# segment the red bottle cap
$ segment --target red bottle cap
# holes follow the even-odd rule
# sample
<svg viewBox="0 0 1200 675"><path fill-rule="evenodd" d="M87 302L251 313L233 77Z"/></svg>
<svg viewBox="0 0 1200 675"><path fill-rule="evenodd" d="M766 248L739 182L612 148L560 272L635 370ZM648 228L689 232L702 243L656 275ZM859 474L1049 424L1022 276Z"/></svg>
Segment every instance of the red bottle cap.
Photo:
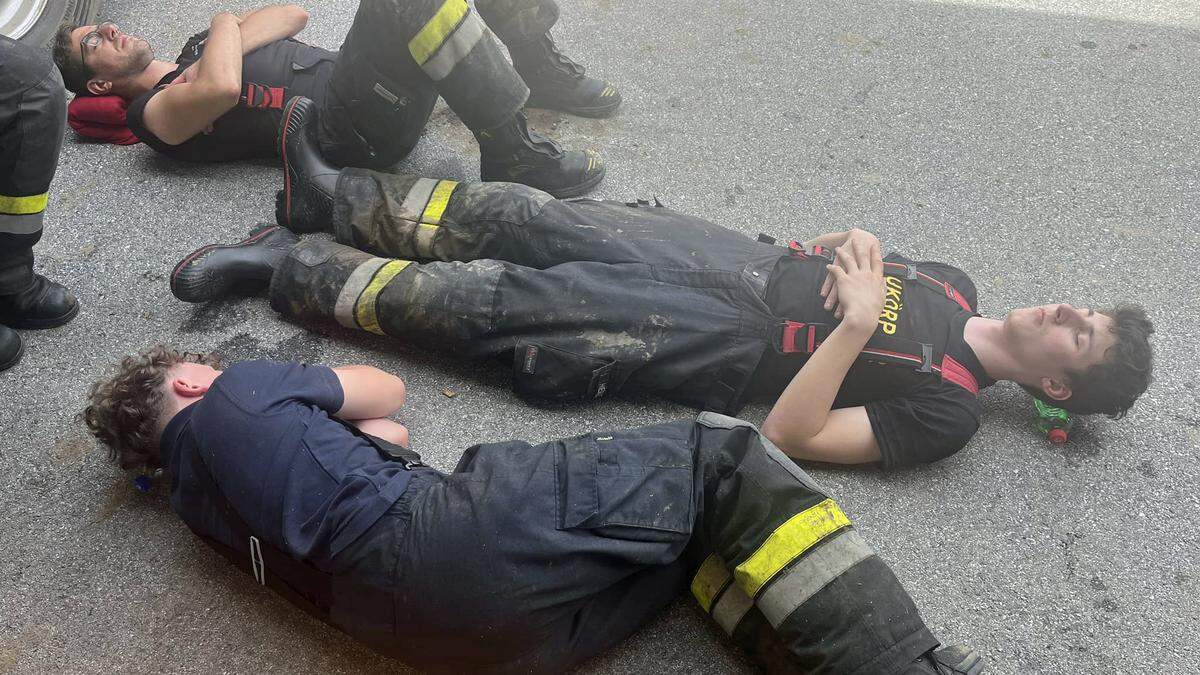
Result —
<svg viewBox="0 0 1200 675"><path fill-rule="evenodd" d="M1049 440L1053 444L1058 445L1065 444L1068 440L1068 432L1064 429L1060 428L1050 429L1047 435Z"/></svg>

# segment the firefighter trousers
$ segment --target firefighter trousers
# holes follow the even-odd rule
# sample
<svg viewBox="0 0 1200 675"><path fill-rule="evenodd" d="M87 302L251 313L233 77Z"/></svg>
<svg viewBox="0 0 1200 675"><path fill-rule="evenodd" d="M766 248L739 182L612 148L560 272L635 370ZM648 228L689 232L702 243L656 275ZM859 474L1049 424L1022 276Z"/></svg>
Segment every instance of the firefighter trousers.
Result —
<svg viewBox="0 0 1200 675"><path fill-rule="evenodd" d="M627 387L653 393L699 408L732 414L742 405L749 381L778 321L762 299L770 273L782 255L780 250L703 220L643 202L559 201L536 189L509 183L467 184L349 169L343 171L336 188L333 224L338 243L307 240L293 249L273 276L270 299L275 310L302 321L323 320L473 357L511 359L516 393L542 398L572 400L598 398Z"/></svg>
<svg viewBox="0 0 1200 675"><path fill-rule="evenodd" d="M387 168L405 157L415 146L439 96L472 131L494 128L510 119L525 103L530 90L503 55L492 31L509 45L530 41L547 32L559 14L553 0L476 0L473 7L465 0L361 0L352 26L342 46L323 101L318 135L324 157L341 166Z"/></svg>
<svg viewBox="0 0 1200 675"><path fill-rule="evenodd" d="M50 184L55 174L66 121L66 108L64 88L58 71L46 53L0 35L0 59L5 65L0 71L0 295L18 293L27 289L34 282L32 246L41 238L44 212L48 201Z"/></svg>
<svg viewBox="0 0 1200 675"><path fill-rule="evenodd" d="M451 475L421 468L389 515L337 560L345 574L361 580L367 567L395 570L380 580L389 590L339 599L342 626L420 669L437 671L560 672L619 643L686 589L720 628L773 672L893 675L937 645L899 581L867 544L837 503L747 422L705 412L697 418L635 429L603 432L534 445L519 441L485 444L468 449Z"/></svg>

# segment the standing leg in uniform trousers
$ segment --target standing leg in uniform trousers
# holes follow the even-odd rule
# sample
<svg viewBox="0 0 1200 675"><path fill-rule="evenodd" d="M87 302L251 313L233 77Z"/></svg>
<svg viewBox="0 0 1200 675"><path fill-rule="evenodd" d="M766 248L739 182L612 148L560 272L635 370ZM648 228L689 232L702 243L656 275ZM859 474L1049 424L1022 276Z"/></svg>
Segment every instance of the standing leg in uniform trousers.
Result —
<svg viewBox="0 0 1200 675"><path fill-rule="evenodd" d="M54 176L61 147L66 114L64 89L57 69L46 53L0 35L0 371L17 364L24 351L23 340L13 329L46 329L66 324L78 311L78 302L64 287L34 272L33 246L41 239L50 183Z"/></svg>
<svg viewBox="0 0 1200 675"><path fill-rule="evenodd" d="M333 72L320 122L311 129L323 155L337 165L384 168L400 160L412 150L440 95L480 142L481 172L485 179L515 180L564 196L580 195L598 184L605 174L602 162L590 151L566 151L551 140L529 130L522 110L531 90L505 58L481 14L464 0L362 0ZM316 106L301 98L288 103L281 128L284 135L300 133ZM524 7L536 9L534 2L501 2L519 18ZM503 29L516 39L530 29L519 21ZM482 3L495 15L492 4ZM291 198L290 183L284 197Z"/></svg>

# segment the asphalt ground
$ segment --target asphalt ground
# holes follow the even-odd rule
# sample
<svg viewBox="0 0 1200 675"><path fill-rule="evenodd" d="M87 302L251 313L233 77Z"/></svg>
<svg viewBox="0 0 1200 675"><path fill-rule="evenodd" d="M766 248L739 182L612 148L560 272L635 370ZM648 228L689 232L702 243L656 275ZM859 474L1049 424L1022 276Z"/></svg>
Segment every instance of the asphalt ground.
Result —
<svg viewBox="0 0 1200 675"><path fill-rule="evenodd" d="M1125 420L1087 419L1067 446L1053 448L1031 430L1032 403L1015 386L997 385L982 395L988 420L966 449L937 465L901 472L811 467L909 589L936 635L983 651L993 673L1185 673L1199 670L1200 412L1197 405L1197 143L1200 126L1200 12L1188 1L827 2L564 0L558 37L572 55L621 87L627 103L618 117L604 122L538 113L534 122L571 146L599 149L610 169L596 197L651 197L752 235L802 236L856 225L874 230L889 249L955 263L974 277L986 316L1050 300L1097 308L1128 299L1145 304L1157 326L1157 380ZM639 397L584 407L530 407L511 397L502 367L470 365L335 328L308 329L279 319L261 298L197 307L173 301L165 277L176 260L204 242L233 240L257 221L269 221L281 171L269 163L195 167L159 158L146 148L83 144L69 131L37 257L40 270L74 288L84 307L78 319L60 330L25 333L30 349L22 364L0 376L0 547L0 672L367 672L399 668L263 591L199 542L170 512L162 493L143 497L109 464L75 419L91 381L120 355L159 340L236 359L258 356L340 364L366 362L401 374L410 385L403 418L429 463L446 470L473 443L518 437L536 441L687 416L687 409ZM588 672L742 671L750 668L683 598L622 645L583 667ZM107 1L103 16L148 37L166 59L217 10L250 10L252 3ZM441 106L420 145L399 170L462 180L477 179L477 152L468 132ZM352 21L354 1L337 0L310 7L312 20L301 38L334 49ZM767 410L759 405L742 416L760 423Z"/></svg>

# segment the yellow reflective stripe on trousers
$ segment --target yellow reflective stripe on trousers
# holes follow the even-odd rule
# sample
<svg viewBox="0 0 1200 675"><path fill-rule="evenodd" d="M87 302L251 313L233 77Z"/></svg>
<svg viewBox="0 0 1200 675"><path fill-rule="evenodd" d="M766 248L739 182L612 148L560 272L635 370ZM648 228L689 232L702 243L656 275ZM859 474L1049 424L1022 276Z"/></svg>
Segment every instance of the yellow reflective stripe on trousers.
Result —
<svg viewBox="0 0 1200 675"><path fill-rule="evenodd" d="M409 43L409 50L414 59L419 65L423 65L433 56L470 10L465 0L447 0Z"/></svg>
<svg viewBox="0 0 1200 675"><path fill-rule="evenodd" d="M378 321L377 303L378 297L383 289L392 279L409 265L412 261L398 260L391 260L381 267L366 286L355 304L355 320L362 329L381 335L385 335Z"/></svg>
<svg viewBox="0 0 1200 675"><path fill-rule="evenodd" d="M466 16L460 25L433 56L421 66L424 72L434 81L439 81L450 75L459 62L467 57L486 32L486 26L476 13L472 12Z"/></svg>
<svg viewBox="0 0 1200 675"><path fill-rule="evenodd" d="M715 554L711 554L702 564L693 579L690 587L693 595L697 600L705 612L709 612L713 604L713 600L730 581L732 577L721 558Z"/></svg>
<svg viewBox="0 0 1200 675"><path fill-rule="evenodd" d="M734 575L738 585L752 598L777 574L791 562L825 537L851 523L833 500L826 500L794 516L778 527L754 553L736 568Z"/></svg>
<svg viewBox="0 0 1200 675"><path fill-rule="evenodd" d="M27 196L10 196L0 194L0 214L13 215L23 215L39 213L45 210L48 202L48 192L37 195Z"/></svg>
<svg viewBox="0 0 1200 675"><path fill-rule="evenodd" d="M807 555L776 578L758 597L757 605L772 626L776 628L799 607L849 569L863 560L873 555L873 551L860 534L852 529L845 529Z"/></svg>
<svg viewBox="0 0 1200 675"><path fill-rule="evenodd" d="M429 224L439 224L448 205L449 199L459 183L449 180L442 180L437 184L421 217L421 222Z"/></svg>

